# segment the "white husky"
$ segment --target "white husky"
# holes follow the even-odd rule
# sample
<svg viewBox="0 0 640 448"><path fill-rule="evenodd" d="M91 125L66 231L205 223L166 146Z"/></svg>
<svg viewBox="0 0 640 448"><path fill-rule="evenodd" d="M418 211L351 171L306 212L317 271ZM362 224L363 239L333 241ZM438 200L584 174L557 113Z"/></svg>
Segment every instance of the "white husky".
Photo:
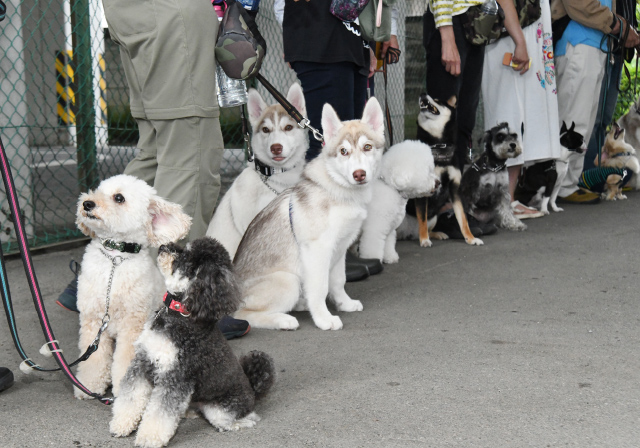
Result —
<svg viewBox="0 0 640 448"><path fill-rule="evenodd" d="M305 164L305 153L308 147L308 131L299 127L280 104L268 106L256 89L250 89L248 101L249 118L252 128L252 140L255 162L246 168L235 180L221 201L209 225L206 235L217 239L228 251L232 259L247 228L255 216L280 193L298 182ZM293 83L286 98L302 115L306 117L306 107L302 89L299 84Z"/></svg>
<svg viewBox="0 0 640 448"><path fill-rule="evenodd" d="M243 305L234 316L248 321L255 328L294 330L299 326L297 319L287 313L293 310L309 310L316 326L324 330L337 330L342 328L342 320L329 312L326 302L328 294L339 311L361 311L363 307L360 301L352 300L345 291L345 252L358 236L367 212L367 206L372 198L371 181L376 178L385 142L383 112L377 100L372 97L366 105L361 120L341 122L333 108L325 103L322 114L322 126L326 143L320 155L306 165L299 183L291 190L279 196L257 215L248 228L238 248L234 263L242 291Z"/></svg>

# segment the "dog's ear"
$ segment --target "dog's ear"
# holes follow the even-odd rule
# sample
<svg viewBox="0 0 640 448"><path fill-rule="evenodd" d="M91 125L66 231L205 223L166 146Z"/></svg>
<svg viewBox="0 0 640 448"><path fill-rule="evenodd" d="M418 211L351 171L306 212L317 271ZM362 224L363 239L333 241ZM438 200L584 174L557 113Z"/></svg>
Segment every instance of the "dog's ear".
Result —
<svg viewBox="0 0 640 448"><path fill-rule="evenodd" d="M186 236L189 230L192 218L182 211L182 207L178 204L167 201L157 196L153 196L150 201L148 212L152 218L147 230L149 244L153 247L158 247L164 244L177 241Z"/></svg>
<svg viewBox="0 0 640 448"><path fill-rule="evenodd" d="M482 143L485 150L490 147L492 136L491 130L487 130L484 134L482 139Z"/></svg>
<svg viewBox="0 0 640 448"><path fill-rule="evenodd" d="M570 126L569 131L572 131L573 132L575 128L575 123L573 120L571 127Z"/></svg>
<svg viewBox="0 0 640 448"><path fill-rule="evenodd" d="M327 141L331 140L338 132L343 126L341 121L337 114L331 105L326 102L323 107L321 124L325 139Z"/></svg>
<svg viewBox="0 0 640 448"><path fill-rule="evenodd" d="M561 128L560 133L563 134L567 132L567 129L565 121L563 121L562 124Z"/></svg>
<svg viewBox="0 0 640 448"><path fill-rule="evenodd" d="M377 134L384 138L384 117L381 106L378 101L375 97L371 97L367 102L364 109L363 113L362 122L368 124L373 130Z"/></svg>
<svg viewBox="0 0 640 448"><path fill-rule="evenodd" d="M456 108L457 104L457 97L454 95L447 100L447 104L452 108Z"/></svg>
<svg viewBox="0 0 640 448"><path fill-rule="evenodd" d="M306 104L302 88L299 84L294 82L290 87L287 95L287 99L305 118L307 115Z"/></svg>
<svg viewBox="0 0 640 448"><path fill-rule="evenodd" d="M249 89L247 105L248 110L249 114L249 119L252 125L258 120L264 111L268 107L267 105L257 90L253 88Z"/></svg>

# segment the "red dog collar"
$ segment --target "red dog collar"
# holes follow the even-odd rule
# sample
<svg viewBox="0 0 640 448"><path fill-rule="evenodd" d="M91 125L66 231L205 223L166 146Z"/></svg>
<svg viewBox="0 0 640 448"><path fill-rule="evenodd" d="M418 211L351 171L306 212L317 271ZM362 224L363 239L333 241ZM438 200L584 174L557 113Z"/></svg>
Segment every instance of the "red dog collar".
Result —
<svg viewBox="0 0 640 448"><path fill-rule="evenodd" d="M168 309L179 312L182 316L188 317L190 314L186 309L182 303L176 300L174 295L166 292L163 298L163 302Z"/></svg>

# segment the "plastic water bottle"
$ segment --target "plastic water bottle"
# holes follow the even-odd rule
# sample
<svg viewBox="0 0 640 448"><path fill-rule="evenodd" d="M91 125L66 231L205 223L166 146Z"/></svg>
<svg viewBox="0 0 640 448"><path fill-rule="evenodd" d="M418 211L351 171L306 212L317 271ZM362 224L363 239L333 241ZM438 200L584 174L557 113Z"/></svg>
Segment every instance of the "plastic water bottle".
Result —
<svg viewBox="0 0 640 448"><path fill-rule="evenodd" d="M481 7L481 11L484 13L488 15L497 15L498 13L498 5L496 1L497 0L485 0Z"/></svg>
<svg viewBox="0 0 640 448"><path fill-rule="evenodd" d="M219 106L223 108L239 106L247 103L248 96L245 80L237 80L229 78L220 65L216 64L216 90ZM218 20L221 21L224 15L224 12L221 5L214 4L214 8L218 16Z"/></svg>

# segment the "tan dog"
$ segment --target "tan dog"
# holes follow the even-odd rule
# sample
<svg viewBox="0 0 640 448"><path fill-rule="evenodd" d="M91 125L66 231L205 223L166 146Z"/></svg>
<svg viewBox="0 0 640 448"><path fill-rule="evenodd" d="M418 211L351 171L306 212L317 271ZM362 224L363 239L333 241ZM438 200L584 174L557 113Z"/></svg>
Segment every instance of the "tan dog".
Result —
<svg viewBox="0 0 640 448"><path fill-rule="evenodd" d="M77 375L78 380L94 393L104 394L109 384L113 384L113 394L118 396L120 383L134 355L133 344L143 329L145 321L156 306L161 303L164 290L164 280L149 252L149 247L157 247L183 238L189 230L191 218L183 212L180 205L168 202L156 195L156 191L143 181L128 175L119 175L102 181L96 190L81 194L78 201L76 225L84 234L93 238L86 248L78 281L78 299L77 304L80 315L79 348L82 354L93 341L104 323L109 323L101 337L98 350L86 361L79 364ZM85 399L90 397L75 388L76 398Z"/></svg>
<svg viewBox="0 0 640 448"><path fill-rule="evenodd" d="M624 141L625 131L615 121L606 137L602 150L600 165L604 167L629 169L632 173L637 175L640 170L640 166L634 147ZM606 200L626 199L626 196L622 194L622 189L621 185L623 178L620 174L611 174L607 176L602 197ZM593 164L598 165L597 157Z"/></svg>

